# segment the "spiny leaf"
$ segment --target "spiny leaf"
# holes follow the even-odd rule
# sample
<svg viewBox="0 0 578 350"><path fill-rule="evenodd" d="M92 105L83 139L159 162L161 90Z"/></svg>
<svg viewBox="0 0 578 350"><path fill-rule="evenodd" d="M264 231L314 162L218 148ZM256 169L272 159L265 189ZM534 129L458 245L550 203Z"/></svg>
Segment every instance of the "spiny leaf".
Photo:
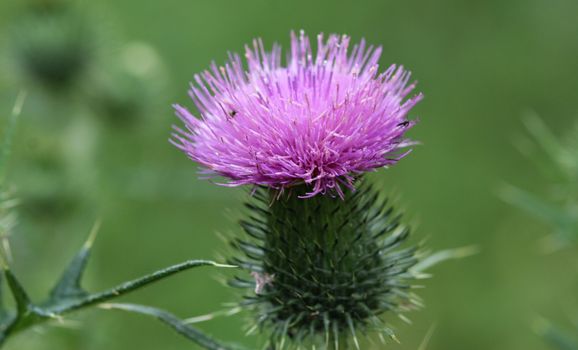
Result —
<svg viewBox="0 0 578 350"><path fill-rule="evenodd" d="M17 315L23 315L27 313L31 308L32 304L28 295L23 287L13 273L6 267L4 267L4 275L6 279L9 288L12 294L16 304L17 311Z"/></svg>
<svg viewBox="0 0 578 350"><path fill-rule="evenodd" d="M211 337L203 333L199 330L187 324L182 320L174 315L166 311L157 308L133 304L104 304L100 306L106 309L113 309L126 311L145 315L153 317L159 320L167 325L186 338L208 350L248 350L242 346L231 344L224 344L220 343Z"/></svg>
<svg viewBox="0 0 578 350"><path fill-rule="evenodd" d="M9 269L4 261L0 259L2 263L6 280L16 302L17 310L16 314L9 315L0 321L0 348L10 335L26 329L51 319L59 319L65 314L76 310L89 307L115 298L141 288L177 273L194 267L201 266L234 267L236 266L219 264L212 261L202 260L192 260L160 270L135 280L124 283L100 293L89 294L72 300L68 298L53 298L43 306L34 305L19 282ZM63 287L75 287L78 279L72 277L69 282L63 284L62 292L71 290ZM88 249L93 239L90 238L84 248ZM75 277L75 272L70 274Z"/></svg>
<svg viewBox="0 0 578 350"><path fill-rule="evenodd" d="M100 221L97 221L92 228L88 238L83 246L77 254L71 261L58 282L51 291L50 298L54 301L61 299L71 298L84 296L88 294L81 286L82 278L84 272L90 255L92 246L100 227Z"/></svg>

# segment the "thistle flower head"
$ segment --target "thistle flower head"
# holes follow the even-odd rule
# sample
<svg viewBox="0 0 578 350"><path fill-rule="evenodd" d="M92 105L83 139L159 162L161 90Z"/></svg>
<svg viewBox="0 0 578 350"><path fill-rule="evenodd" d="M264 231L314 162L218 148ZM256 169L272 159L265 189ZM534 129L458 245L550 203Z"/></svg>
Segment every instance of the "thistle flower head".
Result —
<svg viewBox="0 0 578 350"><path fill-rule="evenodd" d="M299 37L292 33L290 50L284 65L280 46L275 44L270 52L265 51L262 40L256 40L245 50L246 68L239 54L230 54L228 63L222 68L213 63L209 70L195 76L195 84L191 85L190 94L200 114L199 120L183 107L175 104L176 113L184 122L186 129L176 129L173 142L193 160L202 165L206 174L224 176L231 186L247 184L262 185L281 190L297 184L306 184L309 190L303 196L311 197L317 194L330 192L343 196L342 186L353 188L353 181L359 174L393 164L407 153L399 150L411 144L403 135L415 123L407 119L408 112L423 97L419 94L407 99L415 84L409 84L410 73L402 68L392 65L381 74L377 68L382 48L369 46L363 40L350 50L350 37L331 35L327 38L320 34L317 38L317 47L314 51L309 39L302 31Z"/></svg>

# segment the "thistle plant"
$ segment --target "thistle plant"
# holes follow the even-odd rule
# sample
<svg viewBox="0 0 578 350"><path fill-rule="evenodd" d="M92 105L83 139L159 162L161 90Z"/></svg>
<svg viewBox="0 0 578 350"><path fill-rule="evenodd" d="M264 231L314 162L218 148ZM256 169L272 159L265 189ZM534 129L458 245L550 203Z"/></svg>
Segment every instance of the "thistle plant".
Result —
<svg viewBox="0 0 578 350"><path fill-rule="evenodd" d="M249 331L259 331L268 337L268 349L278 349L298 347L335 349L362 348L358 335L371 331L396 339L389 323L393 314L405 319L403 313L421 306L420 299L411 292L424 268L455 253L446 252L420 261L424 256L416 246L403 246L409 234L409 229L387 201L362 175L367 172L393 165L409 153L408 147L415 144L404 135L416 122L407 115L422 98L421 94L412 94L414 83L410 83L410 73L402 67L391 66L383 72L379 71L380 47L367 46L364 40L351 48L349 36L318 35L315 50L306 34L291 35L291 48L284 63L280 45L275 45L267 52L259 39L245 49L246 65L238 54L230 54L228 63L220 67L213 63L210 69L195 76L189 93L199 112L199 119L181 105L175 105L175 109L186 128L176 127L171 141L190 158L202 166L201 172L209 178L220 177L219 183L226 186L252 185L253 189L247 204L247 218L239 222L246 235L231 242L238 252L229 261L245 270L245 275L231 279L230 285L248 290L239 305L253 312L254 324Z"/></svg>
<svg viewBox="0 0 578 350"><path fill-rule="evenodd" d="M413 142L404 135L416 122L407 115L422 98L421 94L412 94L415 84L410 82L410 72L394 65L380 73L378 62L382 49L367 45L363 40L351 49L349 36L318 36L315 50L303 31L299 36L292 34L289 54L283 63L279 44L268 52L260 39L245 49L245 66L239 55L231 54L224 68L213 64L210 70L196 76L190 94L200 114L199 120L185 108L175 104L176 114L184 121L185 128L176 127L171 142L203 167L202 173L211 178L220 177L224 186L250 185L253 189L246 205L246 217L239 222L244 234L231 240L235 252L225 265L206 260L189 260L99 292L88 292L82 286L82 280L97 230L93 229L87 241L70 263L43 302L34 302L4 259L2 282L15 300L15 310L8 310L0 305L0 346L10 337L33 326L52 320L60 320L72 312L95 306L126 311L154 317L205 349L214 350L244 349L241 345L223 343L207 335L172 313L149 306L113 302L114 299L191 268L201 266L238 267L243 271L229 281L229 285L241 288L245 291L236 309L246 309L253 313L250 331L266 335L266 349L305 348L339 349L362 348L366 334L375 333L385 343L388 337L397 341L392 324L393 315L407 321L406 313L423 305L415 293L416 280L430 276L423 271L440 261L470 254L470 249L448 250L429 255L420 246L407 244L410 230L390 202L363 175L368 172L394 165L408 154ZM12 133L7 131L1 155L7 155ZM0 172L5 169L5 156L0 158Z"/></svg>

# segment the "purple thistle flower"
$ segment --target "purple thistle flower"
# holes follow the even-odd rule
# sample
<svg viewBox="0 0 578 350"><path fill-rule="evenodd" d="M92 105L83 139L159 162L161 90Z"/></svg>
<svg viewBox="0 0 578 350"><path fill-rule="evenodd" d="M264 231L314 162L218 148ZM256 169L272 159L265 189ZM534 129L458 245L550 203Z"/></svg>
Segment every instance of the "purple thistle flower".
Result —
<svg viewBox="0 0 578 350"><path fill-rule="evenodd" d="M204 173L211 176L224 176L230 180L224 185L235 186L247 184L261 185L281 190L296 184L307 184L310 188L307 197L330 192L343 197L342 184L352 189L355 178L362 173L393 164L408 153L399 150L412 144L403 134L415 123L407 119L408 111L423 98L421 94L405 99L416 84L408 84L411 74L402 67L391 66L383 73L378 73L378 62L382 48L367 47L364 39L349 52L350 40L348 36L331 35L325 40L322 34L317 36L317 51L313 52L309 39L302 31L299 37L292 33L291 46L286 65L281 64L281 47L275 44L270 52L266 52L261 40L253 40L253 47L246 46L247 69L238 54L229 54L229 62L223 67L212 64L210 69L194 77L196 84L191 84L190 95L200 113L201 119L197 119L184 107L175 104L176 114L185 122L186 130L178 128L171 141L191 158L205 168Z"/></svg>

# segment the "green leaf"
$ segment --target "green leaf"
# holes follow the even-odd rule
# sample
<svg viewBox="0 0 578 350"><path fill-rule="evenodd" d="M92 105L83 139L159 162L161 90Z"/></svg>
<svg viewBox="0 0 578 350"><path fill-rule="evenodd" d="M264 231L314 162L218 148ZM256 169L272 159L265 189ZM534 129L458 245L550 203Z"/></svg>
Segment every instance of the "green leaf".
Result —
<svg viewBox="0 0 578 350"><path fill-rule="evenodd" d="M78 267L86 262L87 252L83 253L83 249L88 252L92 241L92 237L80 252L81 258L76 257L73 261L73 267L68 269L63 280L66 282L59 283L53 292L52 297L43 307L33 304L22 286L4 262L4 275L11 292L15 300L17 311L0 319L0 348L8 337L13 334L29 328L51 319L57 319L70 312L99 304L126 294L188 269L201 266L236 267L231 265L225 265L206 260L192 260L163 269L134 280L123 283L115 287L99 293L89 294L75 298L70 298L69 292L80 291L84 292L80 287L80 279L83 269ZM222 349L235 349L233 348L218 348Z"/></svg>
<svg viewBox="0 0 578 350"><path fill-rule="evenodd" d="M17 314L19 316L27 314L30 309L32 308L32 304L28 295L25 290L20 283L13 273L6 267L4 267L4 275L6 279L9 288L14 298L16 304Z"/></svg>
<svg viewBox="0 0 578 350"><path fill-rule="evenodd" d="M113 309L136 313L154 317L167 325L186 338L206 349L213 350L246 350L247 348L234 344L222 344L199 330L187 324L182 320L176 316L166 311L157 308L133 304L116 304L106 304L100 305L106 309Z"/></svg>
<svg viewBox="0 0 578 350"><path fill-rule="evenodd" d="M58 282L51 291L50 297L53 302L59 299L73 298L85 296L88 294L82 287L82 277L86 267L91 251L92 246L98 232L101 223L98 220L94 225L85 244L71 261Z"/></svg>

